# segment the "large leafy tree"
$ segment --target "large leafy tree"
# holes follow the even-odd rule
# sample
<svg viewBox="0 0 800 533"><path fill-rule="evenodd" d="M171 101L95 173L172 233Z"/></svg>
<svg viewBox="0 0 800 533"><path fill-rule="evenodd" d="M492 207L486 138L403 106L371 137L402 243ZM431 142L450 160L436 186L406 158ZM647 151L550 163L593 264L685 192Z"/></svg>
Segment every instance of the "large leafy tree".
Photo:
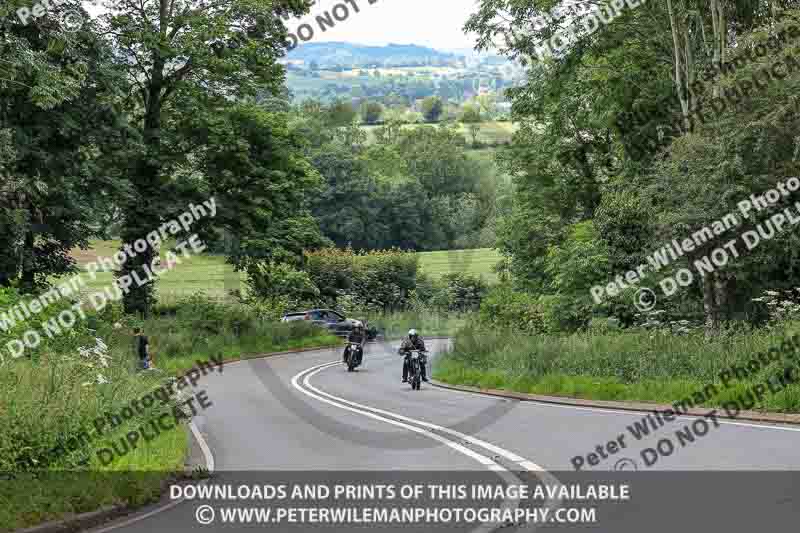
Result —
<svg viewBox="0 0 800 533"><path fill-rule="evenodd" d="M510 91L514 115L521 125L504 165L514 177L517 192L512 212L499 227L500 247L512 257L511 266L519 281L532 290L549 292L558 273L545 265L547 251L563 243L576 222L592 220L607 246L612 269L633 267L643 261L645 253L712 221L724 211L730 211L735 194L748 195L794 172L795 134L794 77L790 75L732 106L725 112L710 112L712 100L726 95L765 66L759 60L733 74L707 76L738 57L745 57L786 28L791 15L778 9L797 7L797 3L752 2L744 4L727 1L663 0L621 10L610 24L601 25L593 34L582 33L570 46L550 57L537 56L544 42L560 29L575 24L575 13L567 13L538 26L531 23L553 6L549 1L483 0L465 28L479 34L479 47L500 46L504 53L529 65L527 83ZM785 283L775 271L794 272L793 260L786 256L774 262L749 258L733 269L700 276L688 295L704 314L709 332L716 331L723 320L744 309L757 286ZM794 44L782 52L793 52Z"/></svg>
<svg viewBox="0 0 800 533"><path fill-rule="evenodd" d="M65 32L59 24L59 16L67 10L80 10L80 2L67 1L51 8L41 17L23 23L16 17L0 18L0 185L0 246L4 250L0 262L0 285L6 286L16 282L26 291L34 291L47 285L49 278L74 271L75 265L69 251L75 247L87 247L89 238L103 235L103 217L112 196L120 197L125 193L108 164L112 155L119 156L123 146L129 142L129 132L118 106L118 92L125 84L112 62L110 50L89 24L78 32ZM23 3L14 1L9 7L26 7Z"/></svg>
<svg viewBox="0 0 800 533"><path fill-rule="evenodd" d="M107 37L116 53L116 62L125 67L132 89L126 102L141 134L144 147L140 155L129 165L128 176L135 195L123 205L125 223L121 234L123 242L129 244L143 238L162 223L186 208L188 198L201 198L212 189L206 185L218 176L196 176L190 172L180 172L193 167L192 154L214 146L204 146L197 135L186 135L193 129L186 124L196 117L198 123L209 123L207 114L222 113L243 101L271 96L278 97L283 93L284 70L277 60L284 54L286 33L281 18L286 15L300 15L308 11L310 2L303 0L143 0L139 2L119 2L101 18L101 33ZM149 283L140 287L134 286L123 302L127 312L147 314L154 298L154 284ZM152 262L157 252L149 246L146 250L126 262L120 274L139 273L139 279L145 279L144 266ZM260 220L281 220L295 211L293 203L266 203L252 209L270 209L274 212ZM247 190L252 176L230 175L225 182L234 190ZM302 164L295 158L288 163Z"/></svg>

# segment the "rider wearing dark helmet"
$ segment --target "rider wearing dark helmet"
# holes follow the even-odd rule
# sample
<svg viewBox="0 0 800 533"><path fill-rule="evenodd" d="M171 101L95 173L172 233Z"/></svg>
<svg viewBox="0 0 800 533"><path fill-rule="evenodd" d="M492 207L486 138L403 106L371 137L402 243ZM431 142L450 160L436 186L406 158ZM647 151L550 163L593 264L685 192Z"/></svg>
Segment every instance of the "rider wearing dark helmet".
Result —
<svg viewBox="0 0 800 533"><path fill-rule="evenodd" d="M419 336L415 329L411 329L408 333L408 337L402 341L398 354L399 353L404 356L403 373L403 380L404 384L407 380L410 364L410 350L418 350L423 352L427 351L423 340ZM421 365L421 377L423 381L427 382L426 369L426 364Z"/></svg>
<svg viewBox="0 0 800 533"><path fill-rule="evenodd" d="M361 321L356 321L351 331L348 336L348 342L358 344L360 347L361 355L363 358L363 347L366 340L366 333L364 325ZM347 355L352 346L348 345L345 349L343 356L343 359L346 364L347 361Z"/></svg>

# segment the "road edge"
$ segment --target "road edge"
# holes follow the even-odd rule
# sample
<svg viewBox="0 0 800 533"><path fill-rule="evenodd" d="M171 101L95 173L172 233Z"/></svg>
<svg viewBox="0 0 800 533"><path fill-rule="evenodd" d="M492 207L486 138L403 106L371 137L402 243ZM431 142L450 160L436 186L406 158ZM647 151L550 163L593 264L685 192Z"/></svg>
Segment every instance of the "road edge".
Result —
<svg viewBox="0 0 800 533"><path fill-rule="evenodd" d="M136 511L146 509L147 507L132 507L125 505L111 506L79 514L72 517L47 522L24 529L11 530L11 533L69 533L95 529L107 525L94 533L100 533L121 527L141 520L170 509L183 502L183 499L172 501L164 501L164 486L169 483L170 478L165 478L159 502L154 504L154 508L139 516L133 516L129 520L115 524L110 522L129 516ZM205 463L204 468L210 473L214 472L215 466L214 455L207 442L193 422L186 426L195 444L200 447ZM233 358L224 360L223 364L241 362L253 359L262 359L276 356L294 354L336 348L341 344L328 345L262 354L246 357ZM187 451L186 464L185 468L191 470L195 467L204 465L191 465L192 445Z"/></svg>
<svg viewBox="0 0 800 533"><path fill-rule="evenodd" d="M445 383L431 378L430 383L440 388L456 391L530 402L560 405L585 408L594 408L628 412L644 412L651 413L655 411L663 412L668 409L675 411L672 405L656 403L624 401L592 400L577 398L541 395L503 390L483 388ZM686 413L681 412L680 416L692 416L703 417L713 412L716 418L734 420L800 425L800 414L748 411L742 411L735 416L731 416L723 410L711 408L689 408Z"/></svg>

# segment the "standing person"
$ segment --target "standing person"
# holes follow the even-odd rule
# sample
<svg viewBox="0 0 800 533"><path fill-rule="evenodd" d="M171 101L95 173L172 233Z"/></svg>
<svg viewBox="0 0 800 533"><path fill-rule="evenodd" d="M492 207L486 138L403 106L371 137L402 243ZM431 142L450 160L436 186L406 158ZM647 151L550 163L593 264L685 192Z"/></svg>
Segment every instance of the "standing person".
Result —
<svg viewBox="0 0 800 533"><path fill-rule="evenodd" d="M150 353L148 337L144 335L141 328L137 327L134 330L135 335L134 339L135 339L134 347L139 359L142 370L146 370L152 367Z"/></svg>

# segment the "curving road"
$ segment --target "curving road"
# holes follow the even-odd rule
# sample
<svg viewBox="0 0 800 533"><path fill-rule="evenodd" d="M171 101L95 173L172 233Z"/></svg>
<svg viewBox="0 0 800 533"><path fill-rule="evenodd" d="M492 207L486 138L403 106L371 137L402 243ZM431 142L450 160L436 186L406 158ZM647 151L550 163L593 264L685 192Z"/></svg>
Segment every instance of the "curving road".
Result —
<svg viewBox="0 0 800 533"><path fill-rule="evenodd" d="M425 384L419 392L400 382L402 360L396 353L396 343L367 345L364 366L352 375L339 363L340 351L323 350L227 364L222 375L202 381L214 405L195 421L213 455L216 472L214 482L262 484L282 479L319 478L336 481L428 475L441 482L480 483L488 478L509 483L561 483L633 480L631 500L624 502L600 502L596 524L546 524L548 528L606 531L672 531L701 529L745 531L758 527L770 531L794 531L800 517L800 428L684 416L638 441L627 427L642 421L644 414L517 401L447 390ZM144 511L132 518L95 531L127 532L263 529L264 525L199 525L196 512L199 501L188 501L159 512ZM272 531L350 531L357 526L296 526L270 525ZM672 453L663 453L654 464L647 466L663 439L672 443ZM496 524L462 526L451 523L452 531L495 530ZM444 350L448 341L429 341L433 353ZM551 499L540 506L554 509L566 503ZM443 528L403 526L403 530L429 531ZM507 498L502 504L514 508L518 502ZM392 528L359 525L364 530ZM519 531L534 529L528 524Z"/></svg>

